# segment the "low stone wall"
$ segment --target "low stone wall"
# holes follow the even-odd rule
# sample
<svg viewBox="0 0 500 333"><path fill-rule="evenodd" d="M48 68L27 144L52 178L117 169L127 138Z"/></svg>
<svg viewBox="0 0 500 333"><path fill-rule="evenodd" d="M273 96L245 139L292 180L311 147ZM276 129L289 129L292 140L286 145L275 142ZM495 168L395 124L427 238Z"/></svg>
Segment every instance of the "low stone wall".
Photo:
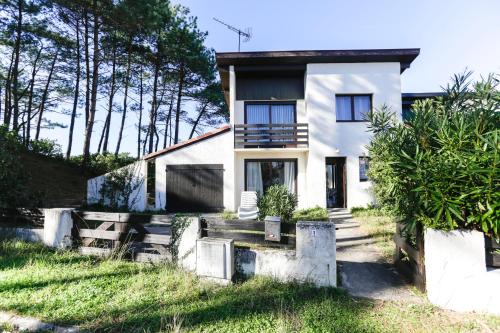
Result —
<svg viewBox="0 0 500 333"><path fill-rule="evenodd" d="M0 234L2 238L15 238L20 239L24 241L31 242L43 242L44 229L26 228L0 228Z"/></svg>
<svg viewBox="0 0 500 333"><path fill-rule="evenodd" d="M500 269L487 270L485 258L485 243L483 233L476 231L452 231L448 232L428 229L425 232L425 262L427 295L431 303L444 308L457 311L474 311L500 314Z"/></svg>
<svg viewBox="0 0 500 333"><path fill-rule="evenodd" d="M336 250L335 227L335 223L319 222L298 222L296 232L297 242L295 251L248 249L235 249L235 261L236 271L246 276L260 275L273 277L281 281L292 281L309 282L313 283L317 286L337 286L336 271Z"/></svg>

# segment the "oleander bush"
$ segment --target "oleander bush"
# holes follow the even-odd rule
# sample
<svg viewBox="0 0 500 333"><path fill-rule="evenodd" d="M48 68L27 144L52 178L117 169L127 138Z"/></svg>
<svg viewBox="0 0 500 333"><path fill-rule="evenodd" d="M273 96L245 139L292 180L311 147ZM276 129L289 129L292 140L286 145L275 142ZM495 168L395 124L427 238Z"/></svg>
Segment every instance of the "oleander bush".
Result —
<svg viewBox="0 0 500 333"><path fill-rule="evenodd" d="M297 205L297 197L295 193L290 193L287 187L283 185L273 185L268 188L263 196L259 196L258 201L259 215L259 219L263 221L266 216L280 216L282 222L290 222L294 211Z"/></svg>
<svg viewBox="0 0 500 333"><path fill-rule="evenodd" d="M455 75L452 83L445 88L446 95L433 100L416 101L413 106L411 119L405 123L396 122L394 115L386 106L368 115L370 129L374 136L369 148L371 158L369 176L373 182L377 202L385 209L401 217L411 225L419 222L426 226L443 230L466 229L476 229L497 237L500 237L500 106L499 77L495 74L471 84L470 72L460 75Z"/></svg>

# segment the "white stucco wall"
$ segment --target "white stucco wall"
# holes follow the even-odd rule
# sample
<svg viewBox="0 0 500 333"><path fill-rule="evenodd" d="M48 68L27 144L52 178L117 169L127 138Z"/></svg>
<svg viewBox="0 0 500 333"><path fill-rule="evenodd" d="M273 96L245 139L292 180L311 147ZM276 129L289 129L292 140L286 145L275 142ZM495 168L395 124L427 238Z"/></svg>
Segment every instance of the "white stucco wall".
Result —
<svg viewBox="0 0 500 333"><path fill-rule="evenodd" d="M156 158L155 173L156 194L155 201L155 209L164 209L166 204L166 165L197 164L224 164L224 174L223 179L224 183L223 196L224 205L226 209L234 210L234 174L233 167L234 163L233 140L233 132L229 131L195 143Z"/></svg>
<svg viewBox="0 0 500 333"><path fill-rule="evenodd" d="M401 109L400 63L348 63L326 64L307 64L305 101L309 127L309 150L307 166L307 178L308 206L326 206L325 175L325 157L346 157L347 183L347 207L364 206L373 200L370 192L371 182L359 182L359 157L367 153L366 145L370 142L371 134L367 132L367 124L363 122L336 123L335 94L373 94L373 107L378 108L385 104L389 106L400 118Z"/></svg>
<svg viewBox="0 0 500 333"><path fill-rule="evenodd" d="M135 181L137 181L140 186L133 192L129 200L129 205L132 210L143 211L147 209L147 190L146 186L147 170L147 165L144 159L136 162L116 170L117 171L128 168L135 174ZM99 191L100 190L105 179L108 174L106 174L87 180L87 203L89 204L98 203L101 198ZM105 198L104 203L106 204L107 200Z"/></svg>
<svg viewBox="0 0 500 333"><path fill-rule="evenodd" d="M456 311L473 311L486 312L500 315L500 269L487 269L485 258L485 248L484 233L477 231L463 231L459 230L449 231L441 231L428 228L425 232L425 263L427 296L430 302L444 308Z"/></svg>

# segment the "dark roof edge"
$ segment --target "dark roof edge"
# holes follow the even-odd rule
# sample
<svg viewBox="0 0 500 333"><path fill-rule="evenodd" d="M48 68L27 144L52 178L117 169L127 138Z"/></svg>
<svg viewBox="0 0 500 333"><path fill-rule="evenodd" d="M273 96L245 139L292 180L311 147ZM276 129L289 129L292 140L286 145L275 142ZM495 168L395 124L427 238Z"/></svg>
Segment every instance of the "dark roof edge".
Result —
<svg viewBox="0 0 500 333"><path fill-rule="evenodd" d="M169 147L150 154L144 156L142 160L150 160L166 154L186 147L191 145L205 140L216 136L226 132L230 131L231 127L230 125L225 125L221 127L196 137L174 145Z"/></svg>

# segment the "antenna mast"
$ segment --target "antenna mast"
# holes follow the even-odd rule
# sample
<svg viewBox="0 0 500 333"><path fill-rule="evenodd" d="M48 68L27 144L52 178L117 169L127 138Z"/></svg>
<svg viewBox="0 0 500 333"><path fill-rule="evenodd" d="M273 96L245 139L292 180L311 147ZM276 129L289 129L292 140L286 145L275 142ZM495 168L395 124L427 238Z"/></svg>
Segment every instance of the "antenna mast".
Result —
<svg viewBox="0 0 500 333"><path fill-rule="evenodd" d="M240 52L241 37L243 36L244 37L243 41L244 43L249 41L250 40L252 36L251 32L251 28L247 28L243 31L228 24L214 17L213 18L215 21L224 25L229 29L237 33L238 35L238 52Z"/></svg>

